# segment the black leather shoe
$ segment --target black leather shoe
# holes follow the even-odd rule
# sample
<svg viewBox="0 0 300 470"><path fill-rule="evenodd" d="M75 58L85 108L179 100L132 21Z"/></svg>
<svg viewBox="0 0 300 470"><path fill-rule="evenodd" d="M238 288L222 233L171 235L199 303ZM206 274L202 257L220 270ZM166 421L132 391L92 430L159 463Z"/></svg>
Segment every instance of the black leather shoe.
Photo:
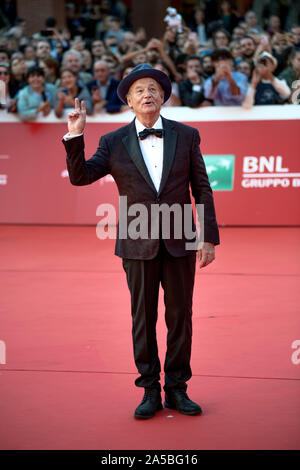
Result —
<svg viewBox="0 0 300 470"><path fill-rule="evenodd" d="M197 415L202 413L202 410L200 406L194 402L190 400L185 390L181 389L170 390L165 392L165 399L164 406L167 408L175 409L179 412L183 414L190 415Z"/></svg>
<svg viewBox="0 0 300 470"><path fill-rule="evenodd" d="M146 419L150 418L154 416L156 411L160 410L163 408L161 399L161 395L160 390L156 389L147 389L146 387L143 399L139 406L136 408L134 416L136 418L142 419Z"/></svg>

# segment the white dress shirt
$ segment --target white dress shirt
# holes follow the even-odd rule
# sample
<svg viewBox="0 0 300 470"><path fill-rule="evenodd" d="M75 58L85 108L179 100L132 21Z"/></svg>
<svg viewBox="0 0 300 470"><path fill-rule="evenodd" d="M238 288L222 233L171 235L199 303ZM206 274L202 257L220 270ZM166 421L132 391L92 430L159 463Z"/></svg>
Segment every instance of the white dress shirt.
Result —
<svg viewBox="0 0 300 470"><path fill-rule="evenodd" d="M163 164L163 143L164 139L153 135L149 135L148 137L142 140L138 138L139 143L141 151L143 157L150 176L152 180L157 191L159 190L160 183L162 174ZM145 129L145 127L136 117L135 122L136 130L137 134ZM160 115L158 119L153 126L153 128L157 129L162 129L162 120ZM63 136L63 140L68 140L83 134L83 133L76 135L71 135L68 133Z"/></svg>
<svg viewBox="0 0 300 470"><path fill-rule="evenodd" d="M78 134L74 135L71 135L69 132L67 133L63 136L63 140L68 141L66 140L71 140L73 138L83 135L83 133Z"/></svg>
<svg viewBox="0 0 300 470"><path fill-rule="evenodd" d="M163 145L164 139L153 135L149 135L148 137L142 140L138 138L142 155L151 178L157 191L159 190L160 183L162 174L163 164ZM145 127L136 117L135 123L137 134L145 129ZM153 126L153 128L158 129L162 129L162 120L160 115L158 119Z"/></svg>

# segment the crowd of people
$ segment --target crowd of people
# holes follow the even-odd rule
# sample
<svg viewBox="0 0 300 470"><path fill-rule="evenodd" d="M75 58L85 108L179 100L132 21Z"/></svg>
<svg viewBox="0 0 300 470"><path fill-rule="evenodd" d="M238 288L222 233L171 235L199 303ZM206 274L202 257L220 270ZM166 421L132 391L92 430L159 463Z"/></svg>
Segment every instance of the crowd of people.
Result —
<svg viewBox="0 0 300 470"><path fill-rule="evenodd" d="M172 94L164 106L186 106L194 108L209 106L241 106L248 109L255 105L299 103L300 81L300 2L287 2L288 6L285 10L272 12L272 0L261 2L265 8L256 10L255 5L242 16L238 14L233 3L226 0L213 2L203 1L196 2L194 9L186 14L182 12L182 22L180 26L166 22L163 38L147 38L144 28L132 31L129 12L122 1L104 0L86 0L78 12L72 3L66 5L66 28L58 29L55 18L47 18L44 29L29 37L24 34L26 22L18 17L13 0L2 0L0 4L0 76L1 112L16 112L22 120L34 120L40 116L46 116L53 110L58 118L66 116L68 109L73 108L75 97L85 101L88 116L100 113L118 113L130 109L117 97L118 82L137 65L146 62L169 75L172 82Z"/></svg>

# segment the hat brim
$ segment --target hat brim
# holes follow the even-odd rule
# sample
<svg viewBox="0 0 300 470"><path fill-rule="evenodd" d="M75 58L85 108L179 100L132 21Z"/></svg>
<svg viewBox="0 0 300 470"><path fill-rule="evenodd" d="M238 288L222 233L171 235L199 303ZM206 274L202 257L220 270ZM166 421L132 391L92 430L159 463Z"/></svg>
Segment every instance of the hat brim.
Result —
<svg viewBox="0 0 300 470"><path fill-rule="evenodd" d="M269 59L273 64L276 70L278 63L278 62L276 58L272 55L262 55L260 56L256 59L255 60L255 65L257 65L259 63L260 59L265 58Z"/></svg>
<svg viewBox="0 0 300 470"><path fill-rule="evenodd" d="M143 78L148 78L146 77L152 78L160 84L164 91L164 103L168 100L171 94L172 89L171 82L168 76L163 72L159 70L153 69L143 69L138 71L129 73L119 84L117 89L117 93L120 99L123 103L128 104L126 96L132 84L137 80Z"/></svg>

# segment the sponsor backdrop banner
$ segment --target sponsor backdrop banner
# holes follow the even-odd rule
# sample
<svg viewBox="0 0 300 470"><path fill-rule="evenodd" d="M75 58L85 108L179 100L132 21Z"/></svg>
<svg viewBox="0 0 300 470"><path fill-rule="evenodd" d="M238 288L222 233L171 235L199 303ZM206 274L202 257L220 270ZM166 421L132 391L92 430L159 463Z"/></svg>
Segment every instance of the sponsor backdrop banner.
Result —
<svg viewBox="0 0 300 470"><path fill-rule="evenodd" d="M223 225L300 225L299 199L300 177L300 160L299 149L300 121L296 119L282 120L271 120L185 122L199 130L201 138L200 146L214 193L218 224ZM118 215L118 192L113 178L109 175L90 186L75 187L70 184L66 167L64 146L61 141L62 137L67 131L65 122L36 123L1 122L0 164L0 195L1 199L0 216L0 223L78 224L97 224L101 219L96 213L98 205L105 203L113 204ZM86 158L90 158L97 148L100 136L127 123L115 122L88 122L85 132L85 140Z"/></svg>

